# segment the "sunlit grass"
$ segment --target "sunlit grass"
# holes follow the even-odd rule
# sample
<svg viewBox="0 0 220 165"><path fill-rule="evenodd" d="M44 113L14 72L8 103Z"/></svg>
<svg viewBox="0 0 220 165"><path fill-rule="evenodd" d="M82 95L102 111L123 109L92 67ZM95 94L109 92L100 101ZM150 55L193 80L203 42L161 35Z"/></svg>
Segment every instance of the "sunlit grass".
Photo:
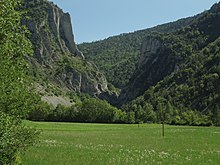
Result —
<svg viewBox="0 0 220 165"><path fill-rule="evenodd" d="M36 128L42 130L40 143L30 149L23 157L23 163L29 165L39 164L41 165L50 164L59 165L64 164L69 165L85 164L98 165L113 164L117 165L148 164L206 164L220 164L220 128L216 127L198 127L176 126L165 126L165 137L161 137L161 125L147 124L141 125L138 129L137 125L90 124L65 123L26 122L26 124Z"/></svg>

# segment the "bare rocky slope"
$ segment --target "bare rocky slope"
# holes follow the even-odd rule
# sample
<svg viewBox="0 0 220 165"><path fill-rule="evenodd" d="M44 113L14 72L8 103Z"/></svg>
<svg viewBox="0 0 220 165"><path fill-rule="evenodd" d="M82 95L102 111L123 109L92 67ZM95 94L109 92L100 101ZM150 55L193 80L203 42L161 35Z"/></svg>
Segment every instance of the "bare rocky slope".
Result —
<svg viewBox="0 0 220 165"><path fill-rule="evenodd" d="M100 72L95 65L87 61L84 57L82 53L78 49L75 43L72 29L71 20L69 13L65 13L56 5L51 2L43 0L26 0L24 7L27 11L27 15L25 19L23 19L23 24L25 24L31 32L30 39L33 44L34 48L34 56L27 59L31 65L31 71L33 75L35 82L40 85L45 89L40 93L43 95L62 95L68 93L73 93L70 95L76 95L80 93L84 93L93 96L98 96L102 93L109 93L105 76Z"/></svg>

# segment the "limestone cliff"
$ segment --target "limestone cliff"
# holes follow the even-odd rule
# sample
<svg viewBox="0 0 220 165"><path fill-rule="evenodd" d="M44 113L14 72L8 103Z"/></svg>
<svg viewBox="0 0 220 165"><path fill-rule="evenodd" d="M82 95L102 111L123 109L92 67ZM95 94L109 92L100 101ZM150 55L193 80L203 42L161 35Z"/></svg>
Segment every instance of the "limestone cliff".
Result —
<svg viewBox="0 0 220 165"><path fill-rule="evenodd" d="M84 59L84 58L83 54L79 51L75 43L72 29L71 20L69 13L63 13L63 11L61 9L54 5L50 5L49 7L48 14L49 28L51 29L52 33L56 35L58 40L59 45L62 51L65 52L69 52L76 56L80 57Z"/></svg>
<svg viewBox="0 0 220 165"><path fill-rule="evenodd" d="M95 66L87 61L85 59L81 51L79 51L75 43L74 38L71 22L70 14L66 13L56 5L51 2L44 0L26 0L24 7L27 11L27 17L23 20L23 24L27 25L27 26L31 33L30 40L32 41L34 48L34 56L28 59L32 66L32 71L34 76L37 81L45 81L62 91L66 90L79 93L82 92L93 96L97 96L103 92L108 93L107 82L103 74L101 74Z"/></svg>
<svg viewBox="0 0 220 165"><path fill-rule="evenodd" d="M80 64L80 60L79 59L75 60L68 59L68 63L66 59L64 59L55 70L55 73L53 77L54 78L54 82L60 86L60 87L65 88L65 87L71 90L79 93L80 92L89 94L94 96L98 96L103 92L108 92L107 81L104 75L97 70L95 68L91 63L84 61L84 62ZM77 61L78 66L77 67L75 66L76 62Z"/></svg>
<svg viewBox="0 0 220 165"><path fill-rule="evenodd" d="M31 40L34 45L35 49L35 56L40 64L45 64L50 65L52 61L53 61L62 53L72 54L74 56L84 59L83 55L78 49L74 41L74 38L72 28L70 15L68 13L64 13L60 8L52 3L42 0L38 1L34 0L26 0L26 8L31 9L28 12L28 17L30 18L24 20L24 24L26 24L29 29L31 33Z"/></svg>
<svg viewBox="0 0 220 165"><path fill-rule="evenodd" d="M150 87L155 85L160 81L170 74L176 69L178 68L178 64L181 60L181 58L174 55L168 43L158 36L154 36L152 35L147 37L145 41L143 42L141 50L141 56L136 70L127 87L123 89L120 98L120 104L122 104L128 102L137 97L141 95Z"/></svg>

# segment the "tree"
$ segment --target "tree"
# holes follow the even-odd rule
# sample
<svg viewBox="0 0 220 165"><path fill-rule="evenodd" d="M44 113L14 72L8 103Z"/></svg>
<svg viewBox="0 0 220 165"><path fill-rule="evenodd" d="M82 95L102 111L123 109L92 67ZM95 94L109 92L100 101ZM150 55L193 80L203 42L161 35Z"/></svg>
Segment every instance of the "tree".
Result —
<svg viewBox="0 0 220 165"><path fill-rule="evenodd" d="M214 124L214 125L219 126L220 126L220 109L218 104L215 104L214 109L213 107L211 118Z"/></svg>
<svg viewBox="0 0 220 165"><path fill-rule="evenodd" d="M48 116L51 111L51 106L46 103L47 102L40 101L33 105L34 107L34 109L28 113L28 120L37 121L43 121L49 118L48 117Z"/></svg>
<svg viewBox="0 0 220 165"><path fill-rule="evenodd" d="M35 140L37 140L38 136L38 132L33 129L31 129L21 124L21 121L14 117L8 115L0 111L0 164L5 164L3 165L10 164L19 164L19 154L21 154L28 146L32 145Z"/></svg>
<svg viewBox="0 0 220 165"><path fill-rule="evenodd" d="M126 123L132 124L135 123L135 112L128 112L127 115Z"/></svg>
<svg viewBox="0 0 220 165"><path fill-rule="evenodd" d="M24 26L21 26L22 13L18 10L21 4L22 0L1 0L0 3L0 67L1 65L0 74L0 164L13 164L17 160L19 154L26 149L29 145L33 144L37 134L35 130L27 128L22 125L21 118L26 116L28 111L32 108L32 103L36 101L33 96L27 87L30 87L31 85L26 75L27 71L27 65L25 61L25 56L32 54L31 42L27 38L27 34L28 32Z"/></svg>
<svg viewBox="0 0 220 165"><path fill-rule="evenodd" d="M165 115L164 113L165 119L164 118L165 122L170 124L172 120L173 114L173 108L169 101L168 101L165 106L165 113L164 111Z"/></svg>
<svg viewBox="0 0 220 165"><path fill-rule="evenodd" d="M19 116L25 116L27 109L27 102L31 100L28 98L29 93L26 87L31 85L25 83L28 83L26 74L27 72L27 64L25 61L25 56L29 55L33 53L31 42L27 39L27 35L28 31L23 25L22 27L20 22L22 17L21 12L15 10L20 6L21 1L19 0L15 1L11 0L2 0L0 3L0 39L1 37L0 44L0 64L1 68L0 75L0 88L1 86L0 95L0 108L9 114Z"/></svg>
<svg viewBox="0 0 220 165"><path fill-rule="evenodd" d="M81 121L85 122L89 122L108 123L112 123L116 121L118 121L119 116L120 118L120 114L119 112L120 110L112 106L108 103L105 101L98 99L92 98L90 98L83 101L81 108L78 114Z"/></svg>
<svg viewBox="0 0 220 165"><path fill-rule="evenodd" d="M145 112L143 118L144 122L155 122L156 120L156 114L153 110L153 106L149 103L145 103L143 108Z"/></svg>
<svg viewBox="0 0 220 165"><path fill-rule="evenodd" d="M166 100L162 97L158 97L157 109L158 113L158 119L162 124L162 136L164 136L164 129L165 119L166 121L165 116L165 110Z"/></svg>

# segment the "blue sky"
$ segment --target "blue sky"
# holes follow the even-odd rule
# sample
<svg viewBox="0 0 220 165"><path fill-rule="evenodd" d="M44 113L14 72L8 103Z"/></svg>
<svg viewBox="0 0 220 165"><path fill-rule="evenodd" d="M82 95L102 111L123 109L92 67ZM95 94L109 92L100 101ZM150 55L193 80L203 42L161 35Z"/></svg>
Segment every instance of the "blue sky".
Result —
<svg viewBox="0 0 220 165"><path fill-rule="evenodd" d="M218 2L218 0L51 0L66 12L70 13L72 20L73 28L76 42L78 43L95 41L106 38L110 36L117 35L123 33L131 32L155 26L161 24L173 21L190 16L192 16L210 8L214 3Z"/></svg>

